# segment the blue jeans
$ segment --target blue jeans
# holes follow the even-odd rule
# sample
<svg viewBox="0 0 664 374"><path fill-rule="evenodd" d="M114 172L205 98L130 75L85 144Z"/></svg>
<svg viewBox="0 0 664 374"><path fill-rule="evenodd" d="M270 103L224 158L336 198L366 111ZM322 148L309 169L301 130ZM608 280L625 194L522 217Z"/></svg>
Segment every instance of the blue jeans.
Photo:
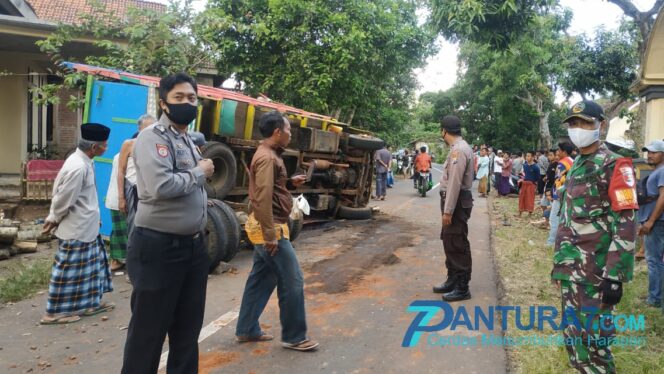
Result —
<svg viewBox="0 0 664 374"><path fill-rule="evenodd" d="M553 246L555 243L557 233L559 224L560 216L559 217L560 209L561 205L559 200L553 200L551 203L551 209L549 217L550 230L549 235L547 242L547 245Z"/></svg>
<svg viewBox="0 0 664 374"><path fill-rule="evenodd" d="M647 301L651 304L660 304L662 301L662 284L664 276L664 221L656 221L649 235L645 236L646 259L649 277L648 288L648 296Z"/></svg>
<svg viewBox="0 0 664 374"><path fill-rule="evenodd" d="M297 344L306 339L307 327L306 323L303 284L303 274L300 268L294 249L288 239L280 239L278 243L278 253L274 256L270 256L263 245L254 245L253 267L247 280L242 300L236 331L237 336L257 337L262 334L259 322L259 318L276 286L280 311L280 320L282 327L282 342Z"/></svg>
<svg viewBox="0 0 664 374"><path fill-rule="evenodd" d="M386 172L384 173L377 173L376 176L376 197L379 197L386 196L387 182L387 174Z"/></svg>

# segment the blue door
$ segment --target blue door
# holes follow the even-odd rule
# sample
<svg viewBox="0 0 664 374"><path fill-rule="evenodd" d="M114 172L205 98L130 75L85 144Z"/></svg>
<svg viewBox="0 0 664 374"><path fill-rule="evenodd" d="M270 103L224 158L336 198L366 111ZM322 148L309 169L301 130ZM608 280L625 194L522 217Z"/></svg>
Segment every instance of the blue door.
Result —
<svg viewBox="0 0 664 374"><path fill-rule="evenodd" d="M102 235L110 236L112 226L110 212L105 206L105 200L112 170L112 161L114 156L119 153L123 142L131 137L137 130L137 119L147 111L148 93L148 87L124 83L100 81L94 80L90 93L88 105L88 122L100 123L107 126L111 129L107 152L103 156L95 158L95 172L102 226L100 231Z"/></svg>

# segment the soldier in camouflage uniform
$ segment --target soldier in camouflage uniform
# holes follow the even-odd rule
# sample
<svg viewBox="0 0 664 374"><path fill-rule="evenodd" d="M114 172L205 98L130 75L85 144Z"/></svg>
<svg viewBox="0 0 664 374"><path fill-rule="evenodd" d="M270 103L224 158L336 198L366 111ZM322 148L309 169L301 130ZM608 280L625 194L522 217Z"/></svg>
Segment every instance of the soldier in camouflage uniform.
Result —
<svg viewBox="0 0 664 374"><path fill-rule="evenodd" d="M556 237L552 276L553 281L560 287L563 311L576 316L580 324L571 323L562 330L566 340L575 342L566 346L571 364L581 373L614 373L616 369L609 345L604 342L615 335L615 328L610 319L602 318L603 328L597 326L601 315L610 315L622 296L622 284L632 279L636 230L635 221L636 198L635 181L631 159L623 158L607 149L599 139L600 128L607 125L601 106L591 101L582 101L571 108L565 121L568 125L570 138L580 151L567 175L566 181L557 194L561 197L560 225Z"/></svg>

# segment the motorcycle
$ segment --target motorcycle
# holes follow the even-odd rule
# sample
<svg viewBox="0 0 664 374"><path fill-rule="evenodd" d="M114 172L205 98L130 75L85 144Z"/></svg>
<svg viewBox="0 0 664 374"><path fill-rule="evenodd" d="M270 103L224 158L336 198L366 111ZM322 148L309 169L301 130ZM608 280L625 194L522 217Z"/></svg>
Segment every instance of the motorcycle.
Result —
<svg viewBox="0 0 664 374"><path fill-rule="evenodd" d="M421 197L426 197L426 193L432 188L432 182L430 176L430 172L425 172L419 171L421 172L417 172L415 181L416 183L416 188Z"/></svg>

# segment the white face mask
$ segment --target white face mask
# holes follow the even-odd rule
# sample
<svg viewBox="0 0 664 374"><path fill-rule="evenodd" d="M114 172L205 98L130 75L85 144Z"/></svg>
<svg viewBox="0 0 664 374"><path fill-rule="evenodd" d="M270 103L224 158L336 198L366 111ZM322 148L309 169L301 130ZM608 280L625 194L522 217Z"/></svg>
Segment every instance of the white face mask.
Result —
<svg viewBox="0 0 664 374"><path fill-rule="evenodd" d="M599 140L600 132L599 128L592 130L588 130L580 128L568 128L568 134L570 139L575 146L579 148L583 148L587 147L595 142Z"/></svg>

